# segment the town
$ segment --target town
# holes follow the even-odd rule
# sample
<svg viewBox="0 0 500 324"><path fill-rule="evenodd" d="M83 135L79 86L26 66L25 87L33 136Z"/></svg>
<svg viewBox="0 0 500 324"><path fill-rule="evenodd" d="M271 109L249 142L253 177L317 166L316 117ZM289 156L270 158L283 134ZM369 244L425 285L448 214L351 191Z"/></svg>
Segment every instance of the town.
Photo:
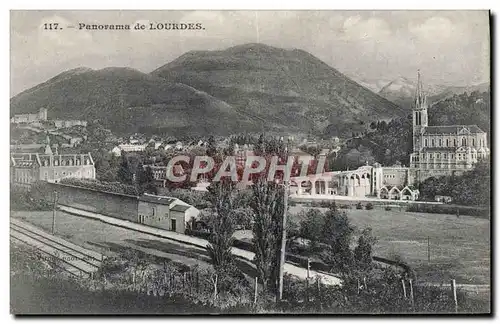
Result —
<svg viewBox="0 0 500 324"><path fill-rule="evenodd" d="M46 109L41 107L38 114L14 115L11 120L14 134L11 157L11 180L13 187L29 194L31 200L53 202L59 211L71 215L79 215L136 231L155 233L155 228L184 235L180 240L194 240L202 249L206 243L196 241L217 229L213 219L210 195L218 195L210 187L220 188L227 178L231 180L227 188L234 188L239 195L251 194L251 189L262 179L287 185L287 191L281 194L288 197L291 209L301 208L300 213L287 216L300 221L297 236L310 241L309 248L317 249L316 235L321 236L320 232L311 232L310 226L321 226L322 217L315 207L376 210L430 211L436 209L438 213L465 214L475 213L478 209L455 206L451 195L422 196L418 188L425 188L425 180L448 176L459 177L489 157L486 134L475 125L429 126L427 114L428 105L419 76L412 118L413 150L410 157L410 165L399 164L384 166L376 162L371 165L367 163L351 170L333 170L329 168L347 142L339 137L315 140L245 134L226 137L191 138L186 140L133 133L125 139L113 135L111 131L82 120L53 120L48 118ZM316 276L326 284L338 285L338 276L332 276L327 266L315 257L304 259L299 252L298 262L307 268L296 267L287 270L300 278ZM251 209L238 207L240 215L231 227L239 236L238 241L251 253L253 240L249 230L256 226ZM377 256L378 263L388 265L391 261ZM104 154L95 148L96 143L101 148L107 147ZM146 225L152 229L139 228L132 224ZM292 246L302 246L296 241L291 241ZM250 256L245 256L249 262L255 260ZM272 175L263 171L272 169Z"/></svg>
<svg viewBox="0 0 500 324"><path fill-rule="evenodd" d="M62 55L33 67L28 61L13 60L15 73L10 108L10 258L11 312L15 314L365 314L488 314L492 313L491 220L492 103L489 77L475 55L450 67L449 61L458 51L475 53L487 27L487 13L424 12L409 16L402 12L381 13L319 12L213 12L208 21L202 12L180 12L178 17L161 10L142 20L130 13L109 11L98 16L118 24L106 25L86 13L60 14L62 23L77 26L77 37L69 27L60 37L68 46L46 45ZM118 26L147 25L155 21L186 21L187 28L174 39L171 33L134 33ZM37 57L40 32L19 39L20 32L12 32L15 51ZM441 36L443 56L437 56L435 42L426 31L436 29L436 18L443 31L448 24L464 28L459 40L452 32ZM11 22L48 21L43 12L12 13ZM257 43L251 43L257 24L273 27L273 31L258 28ZM465 64L482 68L457 69ZM224 25L218 32L212 20ZM300 26L289 40L290 29Z"/></svg>

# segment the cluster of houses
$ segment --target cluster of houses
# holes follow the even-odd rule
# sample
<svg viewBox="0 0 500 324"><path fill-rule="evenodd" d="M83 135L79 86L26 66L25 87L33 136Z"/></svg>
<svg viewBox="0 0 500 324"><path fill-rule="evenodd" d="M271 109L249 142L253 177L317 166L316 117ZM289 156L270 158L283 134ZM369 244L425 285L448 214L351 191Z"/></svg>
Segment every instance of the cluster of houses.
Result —
<svg viewBox="0 0 500 324"><path fill-rule="evenodd" d="M175 151L178 152L187 151L196 147L207 147L207 142L203 140L194 140L186 142L175 140L162 140L161 138L153 137L151 139L147 140L144 135L140 134L134 134L124 141L122 138L122 142L116 146L109 152L116 156L121 156L122 152L141 152L146 150L146 148L151 148L155 150Z"/></svg>

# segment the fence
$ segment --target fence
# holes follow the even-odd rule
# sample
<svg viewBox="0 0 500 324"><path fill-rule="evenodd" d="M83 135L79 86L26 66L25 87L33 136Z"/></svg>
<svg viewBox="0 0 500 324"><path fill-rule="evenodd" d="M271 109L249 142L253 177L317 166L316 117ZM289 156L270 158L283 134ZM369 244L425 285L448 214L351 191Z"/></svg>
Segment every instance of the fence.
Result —
<svg viewBox="0 0 500 324"><path fill-rule="evenodd" d="M284 278L283 302L275 303L274 297L263 291L262 282L257 278L250 278L234 273L220 277L210 268L206 268L181 266L168 261L162 266L146 262L139 256L133 255L131 257L105 260L99 272L92 278L81 278L75 279L84 290L104 295L110 294L116 297L123 295L142 295L149 299L168 300L182 300L189 304L209 306L224 312L317 312L369 314L378 313L450 313L489 312L489 304L484 301L471 300L464 292L459 290L455 280L440 287L418 282L411 278L402 278L391 271L381 272L375 277L353 275L345 278L342 287L324 285L318 277L300 280L287 274ZM18 254L24 258L27 254Z"/></svg>

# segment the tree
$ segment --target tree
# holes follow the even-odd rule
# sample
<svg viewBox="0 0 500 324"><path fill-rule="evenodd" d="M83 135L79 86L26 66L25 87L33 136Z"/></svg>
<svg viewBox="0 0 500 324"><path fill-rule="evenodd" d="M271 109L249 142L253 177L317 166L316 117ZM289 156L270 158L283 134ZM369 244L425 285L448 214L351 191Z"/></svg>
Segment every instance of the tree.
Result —
<svg viewBox="0 0 500 324"><path fill-rule="evenodd" d="M334 206L325 213L325 223L322 240L328 247L322 256L323 261L325 262L342 273L348 273L351 271L353 264L353 254L350 248L350 245L355 228L350 222L345 212L341 212Z"/></svg>
<svg viewBox="0 0 500 324"><path fill-rule="evenodd" d="M366 270L370 268L372 261L372 248L376 241L376 240L372 234L372 228L365 228L362 232L358 239L358 243L354 250L354 258L356 262L358 267L362 270Z"/></svg>
<svg viewBox="0 0 500 324"><path fill-rule="evenodd" d="M207 156L213 157L216 155L217 151L215 143L215 140L213 136L210 136L207 142L207 147L206 152Z"/></svg>
<svg viewBox="0 0 500 324"><path fill-rule="evenodd" d="M121 162L118 169L118 175L117 173L118 179L119 181L126 184L132 184L133 180L133 174L130 169L127 155L123 152L122 153L121 158Z"/></svg>
<svg viewBox="0 0 500 324"><path fill-rule="evenodd" d="M261 133L255 145L254 146L254 150L255 154L259 156L264 155L265 151L264 135L262 134Z"/></svg>
<svg viewBox="0 0 500 324"><path fill-rule="evenodd" d="M320 210L316 209L310 209L302 216L306 217L300 223L300 237L310 240L310 246L311 250L315 250L318 246L318 244L321 240L322 233L325 222L325 216Z"/></svg>
<svg viewBox="0 0 500 324"><path fill-rule="evenodd" d="M137 183L140 190L140 192L146 192L154 194L157 194L158 192L154 182L154 178L152 170L150 166L146 166L145 169L141 162L140 164L139 162L139 166L138 166L136 178L138 179Z"/></svg>
<svg viewBox="0 0 500 324"><path fill-rule="evenodd" d="M284 189L274 182L267 182L264 176L254 180L254 185L252 186L253 196L250 206L253 210L254 214L253 241L255 252L254 261L257 269L258 275L263 285L264 291L268 291L271 286L275 288L279 273L279 263L278 259L280 248L280 242L282 230L282 218L284 210L283 197L284 199Z"/></svg>
<svg viewBox="0 0 500 324"><path fill-rule="evenodd" d="M207 250L212 260L213 266L217 273L221 273L232 267L234 263L234 257L231 252L235 227L233 219L234 196L234 183L227 179L216 182L213 182L208 188L207 198L212 204L213 209L209 221L209 225L211 228L211 234L209 238L209 243L207 246Z"/></svg>

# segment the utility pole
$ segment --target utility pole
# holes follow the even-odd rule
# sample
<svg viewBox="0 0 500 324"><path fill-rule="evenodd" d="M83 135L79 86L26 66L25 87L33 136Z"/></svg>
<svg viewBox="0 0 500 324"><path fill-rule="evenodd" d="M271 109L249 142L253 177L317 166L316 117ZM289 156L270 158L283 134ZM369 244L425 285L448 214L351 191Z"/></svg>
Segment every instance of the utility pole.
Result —
<svg viewBox="0 0 500 324"><path fill-rule="evenodd" d="M428 261L430 264L430 238L428 235L427 240L427 249Z"/></svg>
<svg viewBox="0 0 500 324"><path fill-rule="evenodd" d="M285 261L286 239L286 223L288 204L289 186L289 182L287 178L288 174L288 144L287 146L285 172L283 179L284 179L284 207L282 225L283 223L282 230L281 253L280 259L279 280L279 300L282 300L283 292L283 283L284 267Z"/></svg>
<svg viewBox="0 0 500 324"><path fill-rule="evenodd" d="M58 195L57 191L54 191L53 206L53 210L52 227L52 233L54 236L55 232L56 214L57 208Z"/></svg>

